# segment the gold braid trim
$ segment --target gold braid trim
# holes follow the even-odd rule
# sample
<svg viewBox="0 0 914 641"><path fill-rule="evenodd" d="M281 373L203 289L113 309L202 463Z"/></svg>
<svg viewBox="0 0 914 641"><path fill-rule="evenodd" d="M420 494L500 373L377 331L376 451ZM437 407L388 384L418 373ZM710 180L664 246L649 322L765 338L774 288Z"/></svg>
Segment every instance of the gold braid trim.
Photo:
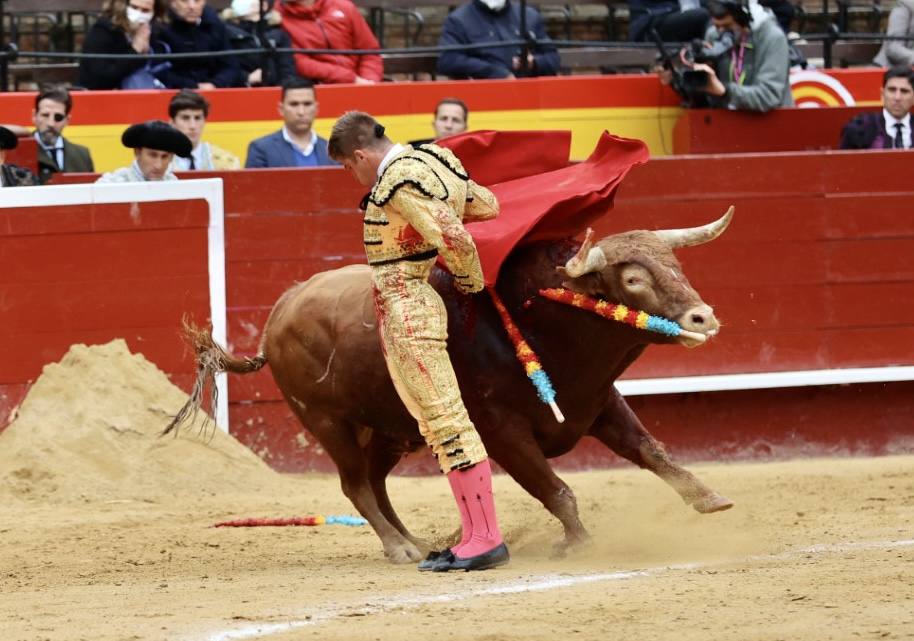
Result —
<svg viewBox="0 0 914 641"><path fill-rule="evenodd" d="M449 197L449 193L444 183L431 166L424 160L410 155L403 155L393 160L387 167L372 191L369 200L378 207L383 207L392 199L398 189L406 185L412 185L421 193L428 197L444 201Z"/></svg>
<svg viewBox="0 0 914 641"><path fill-rule="evenodd" d="M433 157L459 178L465 181L469 179L469 176L461 162L450 149L443 148L433 144L424 144L415 148L415 152L423 153Z"/></svg>

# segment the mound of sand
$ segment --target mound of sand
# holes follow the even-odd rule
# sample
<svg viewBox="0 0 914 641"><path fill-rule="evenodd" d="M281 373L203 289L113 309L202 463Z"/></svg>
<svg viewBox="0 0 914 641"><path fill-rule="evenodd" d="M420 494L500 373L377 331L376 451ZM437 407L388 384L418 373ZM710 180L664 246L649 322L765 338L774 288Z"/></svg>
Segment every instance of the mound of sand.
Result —
<svg viewBox="0 0 914 641"><path fill-rule="evenodd" d="M224 491L259 490L279 476L242 444L210 423L204 430L202 412L194 423L182 428L179 436L158 436L188 396L170 382L164 373L140 354L131 354L123 339L99 346L74 345L59 363L47 365L19 408L18 416L0 436L0 491L24 498L89 501L126 499L158 501L179 494L214 494Z"/></svg>

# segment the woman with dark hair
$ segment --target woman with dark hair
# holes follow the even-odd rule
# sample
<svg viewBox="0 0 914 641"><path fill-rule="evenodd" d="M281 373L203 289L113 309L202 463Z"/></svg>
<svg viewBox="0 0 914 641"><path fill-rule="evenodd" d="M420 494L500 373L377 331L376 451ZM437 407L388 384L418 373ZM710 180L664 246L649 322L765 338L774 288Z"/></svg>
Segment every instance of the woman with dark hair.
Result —
<svg viewBox="0 0 914 641"><path fill-rule="evenodd" d="M90 29L86 36L83 47L83 53L111 54L127 54L148 53L150 49L151 24L153 20L163 20L167 9L165 0L105 0L100 18ZM132 85L138 87L145 83L155 87L152 73L143 73L149 69L147 61L140 59L81 59L79 67L79 85L88 89L119 89L127 82L129 88L131 76L136 80L140 74L145 76L145 81Z"/></svg>

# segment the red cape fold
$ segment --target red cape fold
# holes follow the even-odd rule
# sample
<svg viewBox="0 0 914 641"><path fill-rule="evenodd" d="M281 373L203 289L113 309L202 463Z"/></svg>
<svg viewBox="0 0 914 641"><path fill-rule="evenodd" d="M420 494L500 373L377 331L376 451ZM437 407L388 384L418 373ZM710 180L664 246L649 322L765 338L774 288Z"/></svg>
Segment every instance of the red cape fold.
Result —
<svg viewBox="0 0 914 641"><path fill-rule="evenodd" d="M479 184L488 186L565 167L569 164L571 141L571 131L502 131L482 130L459 134L436 141L438 145L451 149L459 158L472 179Z"/></svg>
<svg viewBox="0 0 914 641"><path fill-rule="evenodd" d="M529 242L570 238L576 236L612 209L614 196L619 185L632 166L646 162L650 156L643 141L617 137L604 132L591 155L583 162L569 165L566 155L564 163L558 164L554 155L543 156L539 166L554 165L552 169L521 175L535 161L524 157L532 151L551 147L557 132L478 132L485 135L485 143L469 143L475 133L451 137L444 142L456 152L473 179L490 187L497 197L500 205L500 214L495 220L466 225L477 246L487 286L494 285L503 262L515 247ZM476 177L483 175L508 175L513 174L518 177L498 183L486 183ZM523 159L521 170L513 171L505 167L514 158ZM465 158L461 153L466 149L484 149L486 153L474 153Z"/></svg>

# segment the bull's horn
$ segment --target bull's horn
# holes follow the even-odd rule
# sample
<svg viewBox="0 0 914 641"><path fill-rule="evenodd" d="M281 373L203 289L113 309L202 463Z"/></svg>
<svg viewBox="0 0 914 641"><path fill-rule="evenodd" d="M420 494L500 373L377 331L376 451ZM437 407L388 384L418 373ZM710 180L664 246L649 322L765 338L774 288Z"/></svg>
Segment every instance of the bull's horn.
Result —
<svg viewBox="0 0 914 641"><path fill-rule="evenodd" d="M672 249L697 245L705 243L715 239L726 229L732 218L735 207L731 205L725 214L718 220L703 226L684 229L658 230L653 232Z"/></svg>
<svg viewBox="0 0 914 641"><path fill-rule="evenodd" d="M588 227L583 244L575 256L568 260L565 265L565 270L568 276L575 278L582 276L589 273L601 270L606 266L607 262L604 252L598 247L593 247L593 230Z"/></svg>

